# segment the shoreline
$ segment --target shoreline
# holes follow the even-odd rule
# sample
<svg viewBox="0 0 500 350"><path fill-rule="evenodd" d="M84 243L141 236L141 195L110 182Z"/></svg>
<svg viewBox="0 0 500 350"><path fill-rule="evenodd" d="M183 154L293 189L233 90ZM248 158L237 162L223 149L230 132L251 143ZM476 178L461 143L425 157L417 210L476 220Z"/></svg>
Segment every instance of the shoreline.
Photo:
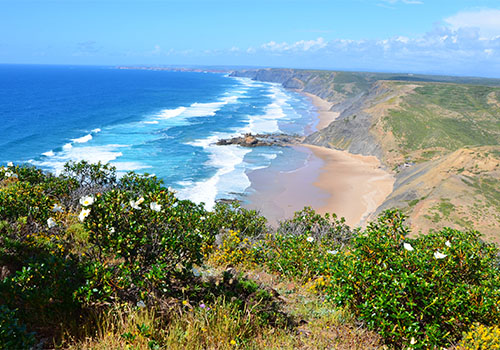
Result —
<svg viewBox="0 0 500 350"><path fill-rule="evenodd" d="M341 113L331 111L330 109L334 104L317 96L310 93L304 92L302 93L311 100L311 104L317 109L318 115L318 123L316 124L316 128L318 131L325 128L338 117Z"/></svg>
<svg viewBox="0 0 500 350"><path fill-rule="evenodd" d="M294 150L305 154L307 158L304 165L291 172L282 172L271 167L255 170L248 174L251 183L250 192L245 201L244 207L259 210L268 220L271 225L276 225L278 221L292 217L294 212L300 210L305 206L310 206L319 214L334 213L339 217L344 217L348 226L355 227L364 225L366 220L378 207L392 191L395 179L393 175L384 170L379 160L374 156L365 156L352 154L348 152L305 144L291 146ZM329 111L332 104L314 95L305 93L317 109L319 122L316 127L319 130L327 126L338 117L339 113Z"/></svg>

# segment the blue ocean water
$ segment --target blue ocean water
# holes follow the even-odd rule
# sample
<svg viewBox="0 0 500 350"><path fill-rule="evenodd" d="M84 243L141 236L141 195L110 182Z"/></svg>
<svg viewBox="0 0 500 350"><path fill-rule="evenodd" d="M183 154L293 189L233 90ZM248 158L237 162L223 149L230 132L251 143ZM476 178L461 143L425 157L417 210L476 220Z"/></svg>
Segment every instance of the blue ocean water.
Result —
<svg viewBox="0 0 500 350"><path fill-rule="evenodd" d="M314 122L316 115L307 98L299 94L285 90L280 85L230 77L224 74L142 70L125 70L108 67L0 65L0 163L30 163L51 171L59 172L68 160L81 160L111 162L121 174L131 170L143 173L152 173L163 179L166 185L176 189L180 197L206 203L209 209L218 198L239 198L249 187L248 173L253 170L276 165L288 170L300 167L305 161L304 154L289 148L270 147L244 148L237 146L215 146L216 140L246 133L267 133L282 132L304 135Z"/></svg>

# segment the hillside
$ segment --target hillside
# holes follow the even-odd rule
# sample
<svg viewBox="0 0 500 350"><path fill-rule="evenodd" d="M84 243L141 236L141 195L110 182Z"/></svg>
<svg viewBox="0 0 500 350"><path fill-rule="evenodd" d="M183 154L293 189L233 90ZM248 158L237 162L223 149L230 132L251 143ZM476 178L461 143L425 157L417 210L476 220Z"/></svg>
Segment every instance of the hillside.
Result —
<svg viewBox="0 0 500 350"><path fill-rule="evenodd" d="M347 150L352 153L377 156L386 167L396 174L395 190L371 217L373 218L383 210L392 207L402 208L409 216L412 230L425 232L447 226L459 229L477 228L490 240L500 243L500 186L498 186L500 157L500 81L494 79L464 78L400 74L391 74L273 69L239 72L234 75L250 77L254 79L281 83L286 87L314 94L332 103L332 110L340 113L338 118L327 127L307 137L305 143L332 148ZM429 216L429 210L435 214Z"/></svg>

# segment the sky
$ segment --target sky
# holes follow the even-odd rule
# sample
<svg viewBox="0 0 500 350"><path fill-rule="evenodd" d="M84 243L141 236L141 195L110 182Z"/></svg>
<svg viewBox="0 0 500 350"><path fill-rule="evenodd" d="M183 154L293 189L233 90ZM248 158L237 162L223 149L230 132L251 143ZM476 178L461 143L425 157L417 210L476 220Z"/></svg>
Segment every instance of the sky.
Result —
<svg viewBox="0 0 500 350"><path fill-rule="evenodd" d="M30 0L0 0L0 63L104 65L217 65L330 69L339 70L398 72L500 77L500 0L214 0Z"/></svg>

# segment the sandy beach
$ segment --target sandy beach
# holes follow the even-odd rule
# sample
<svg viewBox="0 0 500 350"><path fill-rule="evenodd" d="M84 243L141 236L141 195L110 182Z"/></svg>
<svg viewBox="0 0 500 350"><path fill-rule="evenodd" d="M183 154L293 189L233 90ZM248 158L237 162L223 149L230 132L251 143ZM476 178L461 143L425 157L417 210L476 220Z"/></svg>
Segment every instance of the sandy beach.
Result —
<svg viewBox="0 0 500 350"><path fill-rule="evenodd" d="M320 130L326 127L339 116L340 113L329 111L333 104L315 95L308 93L303 93L311 99L311 101L316 108L318 113L318 123L315 129Z"/></svg>
<svg viewBox="0 0 500 350"><path fill-rule="evenodd" d="M306 146L324 163L320 170L319 175L313 185L328 193L329 197L325 205L316 209L319 213L332 212L344 217L349 225L355 226L362 225L367 217L374 212L377 208L392 191L394 183L394 177L382 168L378 159L373 156L354 155L346 151L342 151L313 146Z"/></svg>
<svg viewBox="0 0 500 350"><path fill-rule="evenodd" d="M320 213L335 213L341 217L345 217L347 224L354 227L363 225L365 220L384 200L392 192L394 177L381 167L379 160L373 156L365 156L350 154L349 152L308 145L292 146L297 151L304 153L307 159L303 166L291 172L278 171L272 168L259 169L248 174L252 185L252 190L244 207L259 210L274 225L280 220L291 217L295 211L300 210L305 206L310 206ZM311 98L318 111L319 122L317 128L325 127L339 115L329 111L331 104L314 95L308 94Z"/></svg>

